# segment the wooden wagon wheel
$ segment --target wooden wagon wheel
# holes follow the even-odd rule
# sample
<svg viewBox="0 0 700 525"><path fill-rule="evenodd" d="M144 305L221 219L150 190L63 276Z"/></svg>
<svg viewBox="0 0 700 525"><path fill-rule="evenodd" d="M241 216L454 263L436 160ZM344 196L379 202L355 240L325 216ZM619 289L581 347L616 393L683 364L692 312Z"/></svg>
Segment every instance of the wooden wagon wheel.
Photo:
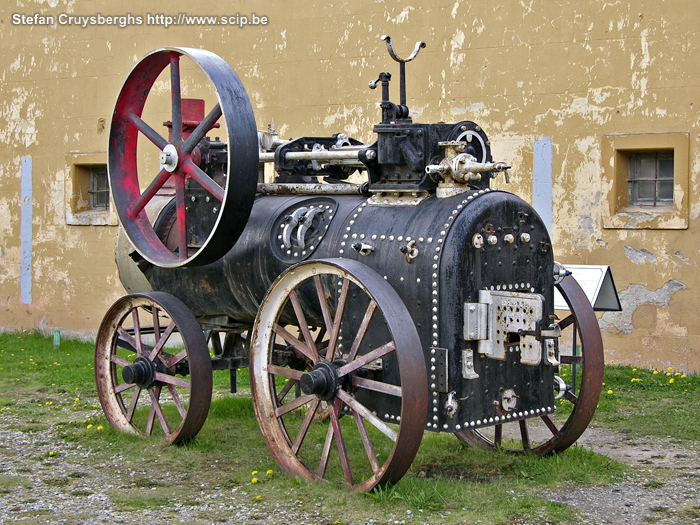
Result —
<svg viewBox="0 0 700 525"><path fill-rule="evenodd" d="M109 140L109 177L111 192L121 225L130 241L143 258L160 267L196 266L211 263L226 254L238 239L248 219L255 195L258 172L258 143L255 119L248 97L239 78L223 59L205 50L173 47L158 49L145 56L132 70L119 94L113 116ZM203 119L191 122L184 118L180 61L183 56L188 57L204 72L216 91L218 102ZM145 213L145 207L166 183L175 185L177 228L177 249L173 252L159 238ZM205 239L194 246L188 233L187 205L184 192L191 179L207 192L207 198L217 201L217 216ZM171 97L170 136L166 138L141 117L152 88L163 71L169 67ZM228 164L224 178L216 181L200 168L201 154L198 145L214 127L223 126L227 139ZM140 133L159 150L160 169L149 173L136 154Z"/></svg>
<svg viewBox="0 0 700 525"><path fill-rule="evenodd" d="M525 452L543 455L553 452L563 451L574 443L586 429L596 410L602 387L604 372L604 354L601 334L596 316L584 292L572 276L567 276L558 284L557 288L569 307L570 314L558 323L563 331L560 341L570 343L572 348L568 351L563 351L560 345L560 361L562 365L572 365L580 379L577 391L573 392L572 385L558 376L554 386L559 395L569 403L570 412L563 422L557 421L551 414L484 429L465 431L456 433L457 437L470 445L504 449L514 452ZM504 445L504 439L518 442L518 446ZM580 345L580 353L576 350Z"/></svg>
<svg viewBox="0 0 700 525"><path fill-rule="evenodd" d="M356 491L367 491L378 485L399 480L410 466L419 447L426 422L427 382L424 359L417 331L405 306L393 288L377 273L359 262L344 258L304 262L292 267L276 280L263 302L255 322L251 345L251 383L255 412L269 449L284 472L308 480L334 480ZM378 411L378 406L391 406L391 414Z"/></svg>
<svg viewBox="0 0 700 525"><path fill-rule="evenodd" d="M206 340L199 324L192 314L180 300L162 291L129 295L121 298L109 310L102 321L96 341L95 362L95 374L99 398L106 416L112 426L119 431L143 435L163 435L166 442L179 443L188 441L198 433L206 419L211 401L212 387L212 367Z"/></svg>

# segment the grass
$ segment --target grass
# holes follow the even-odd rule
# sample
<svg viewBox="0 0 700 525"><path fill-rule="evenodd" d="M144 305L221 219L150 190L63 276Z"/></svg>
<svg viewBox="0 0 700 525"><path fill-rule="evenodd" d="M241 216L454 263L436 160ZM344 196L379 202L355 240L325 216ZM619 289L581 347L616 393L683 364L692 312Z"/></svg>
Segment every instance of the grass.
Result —
<svg viewBox="0 0 700 525"><path fill-rule="evenodd" d="M198 505L202 492L221 493L253 505L278 505L318 512L327 517L327 524L341 525L372 520L376 523L473 523L494 524L531 523L577 523L575 511L569 506L553 503L538 495L545 488L557 489L565 485L609 484L624 477L628 468L606 457L577 447L544 459L469 448L451 435L426 433L421 448L406 476L398 484L365 494L351 493L326 483L308 483L282 474L266 448L254 415L246 370L238 372L239 393L228 393L228 372L215 373L213 401L207 421L198 436L187 446L169 446L158 439L146 439L114 432L101 412L94 383L93 345L65 340L54 350L51 339L29 333L0 333L0 415L7 416L3 425L27 432L52 428L56 437L92 449L92 454L80 460L71 476L50 478L45 482L69 494L89 495L84 482L93 465L102 464L118 455L114 476L120 479L119 488L108 490L111 503L122 511ZM700 409L700 377L677 371L647 371L614 365L606 369L606 385L594 423L632 434L670 436L681 440L692 439L693 424ZM60 442L45 444L34 460L49 463L61 457ZM24 483L23 478L0 471L0 494ZM210 516L212 520L221 518L220 512Z"/></svg>

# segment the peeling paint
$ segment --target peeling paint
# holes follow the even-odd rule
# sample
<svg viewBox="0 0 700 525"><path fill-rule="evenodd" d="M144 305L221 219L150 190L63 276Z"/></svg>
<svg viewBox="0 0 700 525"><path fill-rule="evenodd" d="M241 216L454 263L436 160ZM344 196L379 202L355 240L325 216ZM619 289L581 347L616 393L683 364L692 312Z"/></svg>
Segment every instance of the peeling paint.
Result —
<svg viewBox="0 0 700 525"><path fill-rule="evenodd" d="M657 260L656 256L649 252L648 250L644 249L635 250L629 246L625 246L624 249L628 257L633 263L638 264L643 264L646 262L655 263Z"/></svg>
<svg viewBox="0 0 700 525"><path fill-rule="evenodd" d="M631 334L634 328L632 321L633 316L635 312L640 306L649 305L664 307L668 307L670 301L674 294L686 289L686 285L676 280L672 279L665 283L662 288L655 290L650 290L642 285L636 284L632 284L625 290L619 291L619 295L623 310L620 312L606 312L599 321L600 326L602 331L613 334Z"/></svg>

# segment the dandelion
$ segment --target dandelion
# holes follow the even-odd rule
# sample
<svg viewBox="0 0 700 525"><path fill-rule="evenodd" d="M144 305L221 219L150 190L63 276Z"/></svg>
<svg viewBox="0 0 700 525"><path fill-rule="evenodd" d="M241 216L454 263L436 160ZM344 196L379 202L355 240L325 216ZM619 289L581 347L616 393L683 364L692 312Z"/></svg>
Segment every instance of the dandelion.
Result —
<svg viewBox="0 0 700 525"><path fill-rule="evenodd" d="M631 382L640 382L643 380L639 378L633 378L632 377Z"/></svg>
<svg viewBox="0 0 700 525"><path fill-rule="evenodd" d="M674 372L674 376L681 376L681 373L680 372L676 372L675 374Z"/></svg>
<svg viewBox="0 0 700 525"><path fill-rule="evenodd" d="M94 426L92 424L88 424L86 428L89 429L90 429Z"/></svg>
<svg viewBox="0 0 700 525"><path fill-rule="evenodd" d="M254 482L254 484L259 482L259 479L257 477L253 477L251 481L253 484Z"/></svg>
<svg viewBox="0 0 700 525"><path fill-rule="evenodd" d="M607 392L607 394L613 394L613 390L611 389L610 388Z"/></svg>
<svg viewBox="0 0 700 525"><path fill-rule="evenodd" d="M101 425L97 427L98 432L99 431L103 430L103 425L102 427Z"/></svg>
<svg viewBox="0 0 700 525"><path fill-rule="evenodd" d="M50 456L54 456L56 453L55 451L51 451L47 454Z"/></svg>
<svg viewBox="0 0 700 525"><path fill-rule="evenodd" d="M667 372L666 375L667 376L672 376L672 373L671 372Z"/></svg>
<svg viewBox="0 0 700 525"><path fill-rule="evenodd" d="M673 367L670 366L666 369L669 371L673 371Z"/></svg>
<svg viewBox="0 0 700 525"><path fill-rule="evenodd" d="M269 469L271 470L267 470L266 473L268 475L273 475L273 470Z"/></svg>
<svg viewBox="0 0 700 525"><path fill-rule="evenodd" d="M655 370L651 373L654 375L658 375L659 373L659 371L657 370Z"/></svg>
<svg viewBox="0 0 700 525"><path fill-rule="evenodd" d="M74 398L75 403L76 402L78 402L81 400L79 399L81 398L78 397Z"/></svg>
<svg viewBox="0 0 700 525"><path fill-rule="evenodd" d="M635 372L637 371L637 368L633 368L632 371Z"/></svg>
<svg viewBox="0 0 700 525"><path fill-rule="evenodd" d="M670 380L669 378L669 383L672 384L676 381L674 380L676 379L672 378Z"/></svg>
<svg viewBox="0 0 700 525"><path fill-rule="evenodd" d="M687 377L684 373L683 375L682 373L681 378L685 379Z"/></svg>
<svg viewBox="0 0 700 525"><path fill-rule="evenodd" d="M258 501L262 500L262 496L258 495L259 496L255 496L254 499L254 500Z"/></svg>

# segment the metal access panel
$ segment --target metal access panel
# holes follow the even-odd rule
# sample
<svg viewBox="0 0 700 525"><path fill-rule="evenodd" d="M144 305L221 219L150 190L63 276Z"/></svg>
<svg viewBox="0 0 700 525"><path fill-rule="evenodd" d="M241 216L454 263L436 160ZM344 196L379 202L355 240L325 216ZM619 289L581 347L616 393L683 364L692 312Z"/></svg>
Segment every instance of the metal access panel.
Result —
<svg viewBox="0 0 700 525"><path fill-rule="evenodd" d="M542 354L542 345L535 335L538 322L543 318L543 299L542 295L507 291L480 290L478 303L487 305L486 322L487 339L479 340L478 352L490 358L501 360L506 360L506 347L516 344L520 347L521 363L529 365L537 365L541 362Z"/></svg>

